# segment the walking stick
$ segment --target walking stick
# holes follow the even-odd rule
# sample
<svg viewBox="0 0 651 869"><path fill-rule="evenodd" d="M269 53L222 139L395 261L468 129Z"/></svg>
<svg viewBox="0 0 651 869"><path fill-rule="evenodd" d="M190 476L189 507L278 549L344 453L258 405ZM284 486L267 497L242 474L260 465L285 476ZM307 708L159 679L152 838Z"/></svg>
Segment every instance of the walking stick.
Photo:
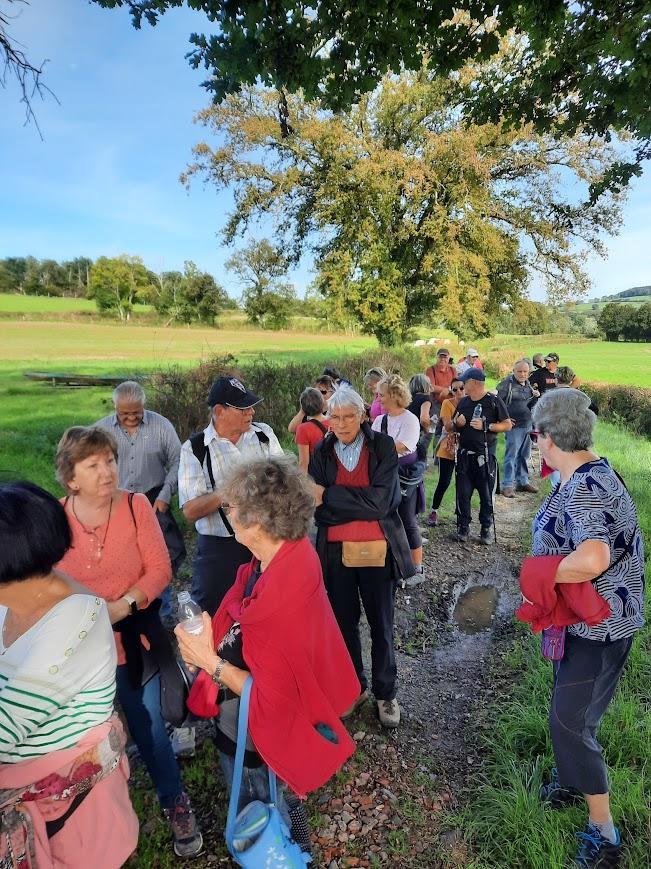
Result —
<svg viewBox="0 0 651 869"><path fill-rule="evenodd" d="M493 525L494 539L495 544L497 544L496 524L494 508L494 486L491 482L490 470L489 469L490 457L488 445L486 417L483 418L484 452L484 457L486 473L486 477L490 499L492 524Z"/></svg>

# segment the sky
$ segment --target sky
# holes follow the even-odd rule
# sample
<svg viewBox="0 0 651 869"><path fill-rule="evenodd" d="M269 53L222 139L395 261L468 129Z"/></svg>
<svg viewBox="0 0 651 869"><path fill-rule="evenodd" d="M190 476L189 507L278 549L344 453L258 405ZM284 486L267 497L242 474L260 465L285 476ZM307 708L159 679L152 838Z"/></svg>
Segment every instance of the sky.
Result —
<svg viewBox="0 0 651 869"><path fill-rule="evenodd" d="M218 233L232 204L230 196L195 182L188 192L177 179L191 159L191 147L203 137L202 128L192 123L194 114L210 102L201 84L206 71L192 69L185 58L191 31L205 32L210 25L204 15L185 9L170 10L154 28L145 23L140 31L133 29L127 9L106 10L83 0L32 0L11 23L11 34L23 43L29 59L36 64L47 58L45 81L58 98L33 103L44 139L33 124L25 126L19 91L13 81L0 91L0 257L30 255L62 261L77 256L113 256L125 253L140 255L153 271L181 269L185 260L193 260L202 270L209 271L234 296L241 290L223 265L234 249L223 247ZM607 260L592 257L586 263L596 297L651 282L651 170L649 166L644 176L632 184L620 235L607 241L610 254ZM308 262L291 276L301 294L311 279ZM531 297L542 299L542 291L533 286Z"/></svg>

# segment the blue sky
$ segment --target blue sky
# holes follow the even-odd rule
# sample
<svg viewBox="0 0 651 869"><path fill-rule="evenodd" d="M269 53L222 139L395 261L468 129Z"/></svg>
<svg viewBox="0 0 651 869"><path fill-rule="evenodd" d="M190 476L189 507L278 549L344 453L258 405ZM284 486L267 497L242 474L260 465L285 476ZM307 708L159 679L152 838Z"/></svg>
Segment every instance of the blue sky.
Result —
<svg viewBox="0 0 651 869"><path fill-rule="evenodd" d="M208 95L201 86L205 71L191 69L184 56L192 30L205 31L206 17L188 10L172 10L153 28L146 24L136 32L126 9L107 10L79 0L32 0L12 25L11 32L23 42L33 63L48 57L46 81L61 102L48 99L35 105L44 140L40 139L34 125L23 126L24 114L15 85L0 91L0 257L26 254L63 260L77 255L96 256L129 253L140 255L154 271L181 268L185 259L194 260L200 268L210 271L235 296L240 290L222 265L232 251L223 247L217 234L230 207L230 197L195 183L188 193L177 181L202 133L192 122L193 114L208 103ZM651 282L651 168L632 187L620 235L610 240L608 260L592 259L587 263L594 285L593 295L600 295ZM310 279L307 267L293 275L300 292Z"/></svg>

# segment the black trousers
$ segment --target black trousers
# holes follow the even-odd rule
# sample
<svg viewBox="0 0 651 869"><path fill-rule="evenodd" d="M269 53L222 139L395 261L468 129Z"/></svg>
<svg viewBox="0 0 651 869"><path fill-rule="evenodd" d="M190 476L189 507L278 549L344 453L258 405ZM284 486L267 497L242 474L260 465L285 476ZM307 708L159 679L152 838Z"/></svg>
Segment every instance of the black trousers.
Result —
<svg viewBox="0 0 651 869"><path fill-rule="evenodd" d="M218 608L222 600L235 581L238 568L251 560L252 555L250 551L233 537L220 537L198 534L197 547L193 562L192 577L192 597L212 617Z"/></svg>
<svg viewBox="0 0 651 869"><path fill-rule="evenodd" d="M403 523L410 550L416 549L422 546L422 538L417 519L418 518L416 510L417 506L418 490L416 486L409 487L407 496L403 496L397 511Z"/></svg>
<svg viewBox="0 0 651 869"><path fill-rule="evenodd" d="M436 489L433 496L432 505L432 510L438 510L442 502L443 497L451 482L454 471L454 460L439 458L439 477Z"/></svg>
<svg viewBox="0 0 651 869"><path fill-rule="evenodd" d="M384 567L353 568L344 566L341 560L342 543L327 543L327 563L324 567L325 583L330 602L363 690L367 690L368 682L364 670L359 630L359 622L361 614L360 597L369 626L371 637L371 686L376 700L390 700L395 698L397 669L394 644L394 603L396 584L391 577L390 554Z"/></svg>
<svg viewBox="0 0 651 869"><path fill-rule="evenodd" d="M489 454L489 465L487 470L484 457L462 451L457 456L457 477L456 481L458 516L458 527L467 531L472 520L471 509L471 499L473 491L477 490L480 498L479 520L482 528L488 528L492 525L493 507L493 499L496 483L496 458Z"/></svg>
<svg viewBox="0 0 651 869"><path fill-rule="evenodd" d="M550 729L559 780L564 787L573 787L586 795L608 793L608 777L601 746L596 737L597 728L614 694L632 645L632 637L609 643L594 641L566 634L564 657L554 665L554 685L549 716Z"/></svg>

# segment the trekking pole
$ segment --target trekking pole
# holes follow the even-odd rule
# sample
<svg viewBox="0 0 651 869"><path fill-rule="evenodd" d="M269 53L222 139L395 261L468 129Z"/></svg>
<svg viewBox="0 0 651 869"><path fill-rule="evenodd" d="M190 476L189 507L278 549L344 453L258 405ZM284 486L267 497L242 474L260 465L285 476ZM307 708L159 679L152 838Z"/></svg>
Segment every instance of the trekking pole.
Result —
<svg viewBox="0 0 651 869"><path fill-rule="evenodd" d="M490 457L488 445L487 430L486 418L483 417L484 452L484 456L487 482L491 508L491 515L493 527L495 544L497 544L496 524L494 508L494 492L489 469Z"/></svg>

